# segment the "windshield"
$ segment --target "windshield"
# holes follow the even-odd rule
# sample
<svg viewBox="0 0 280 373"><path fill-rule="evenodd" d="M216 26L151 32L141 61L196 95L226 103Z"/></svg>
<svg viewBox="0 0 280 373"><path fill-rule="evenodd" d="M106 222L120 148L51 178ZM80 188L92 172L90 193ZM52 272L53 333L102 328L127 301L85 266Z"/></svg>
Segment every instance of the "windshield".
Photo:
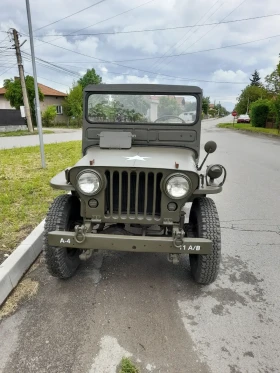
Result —
<svg viewBox="0 0 280 373"><path fill-rule="evenodd" d="M195 122L197 114L197 101L196 97L188 95L161 95L129 94L91 94L88 99L87 112L87 117L90 122L96 122L100 123L104 122L137 123L164 123L185 124L190 125Z"/></svg>

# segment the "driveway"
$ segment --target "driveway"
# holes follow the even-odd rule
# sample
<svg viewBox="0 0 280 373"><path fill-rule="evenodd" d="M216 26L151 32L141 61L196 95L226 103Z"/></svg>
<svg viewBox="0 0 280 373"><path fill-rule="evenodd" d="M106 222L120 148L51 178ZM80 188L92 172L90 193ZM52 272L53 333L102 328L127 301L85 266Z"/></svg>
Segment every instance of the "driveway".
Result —
<svg viewBox="0 0 280 373"><path fill-rule="evenodd" d="M170 373L253 373L279 372L280 316L279 284L280 280L279 262L280 236L280 200L279 196L280 174L280 142L276 139L249 135L215 127L217 120L203 122L202 144L211 139L218 143L217 153L210 155L207 164L220 162L228 169L228 178L222 194L213 197L217 205L221 220L223 260L218 280L210 286L199 286L191 280L187 258L183 258L178 266L174 266L161 254L99 252L80 267L75 277L67 281L60 281L49 276L41 260L27 276L39 285L37 294L20 305L16 313L0 323L0 373L31 372L115 373L122 356L131 356L143 372Z"/></svg>

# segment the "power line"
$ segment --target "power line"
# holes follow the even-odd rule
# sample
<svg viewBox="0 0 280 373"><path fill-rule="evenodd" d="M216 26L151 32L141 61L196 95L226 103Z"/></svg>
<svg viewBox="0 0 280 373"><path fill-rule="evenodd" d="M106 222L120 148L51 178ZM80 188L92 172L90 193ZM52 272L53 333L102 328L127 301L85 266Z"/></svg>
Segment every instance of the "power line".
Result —
<svg viewBox="0 0 280 373"><path fill-rule="evenodd" d="M117 14L113 16L102 20L96 23L75 31L72 34L76 32L78 32L87 29L96 25L104 22L110 20L127 13L139 8L152 2L156 0L150 0L137 6L129 9L120 13ZM57 38L50 41L53 41L57 40L62 36L60 36ZM22 32L22 34L23 34L28 37L30 36ZM38 39L36 39L40 42L44 42L42 40ZM36 31L40 29L35 30Z"/></svg>
<svg viewBox="0 0 280 373"><path fill-rule="evenodd" d="M75 31L76 32L74 32L70 34L76 33L80 31L82 31L91 27L93 27L97 25L106 21L110 20L127 13L144 6L156 0L150 0L146 2L122 12L108 18L102 20L98 22L83 28Z"/></svg>
<svg viewBox="0 0 280 373"><path fill-rule="evenodd" d="M176 48L182 45L185 41L189 39L190 35L194 33L198 28L192 31L191 33L192 30L187 31L187 32L182 38L178 40L176 44L170 48L162 55L162 60L161 58L158 62L154 62L151 67L152 68L159 68L165 59L165 55L166 57L170 51L171 52L173 48L175 52L175 50ZM220 0L218 0L210 7L209 11L208 9L205 14L200 18L196 24L196 25L210 12L212 8L214 8L216 5ZM207 17L206 21L209 19L223 6L223 1L222 3L211 15Z"/></svg>
<svg viewBox="0 0 280 373"><path fill-rule="evenodd" d="M76 12L72 14L62 18L58 20L41 27L36 29L36 30L33 31L35 32L42 29L54 24L55 24L61 21L69 18L86 10L106 1L107 0L102 0L97 3L91 5Z"/></svg>
<svg viewBox="0 0 280 373"><path fill-rule="evenodd" d="M246 42L235 44L220 47L207 49L189 52L177 54L166 56L166 58L176 57L188 55L205 52L213 51L228 48L240 46L249 44L274 38L279 37L280 37L280 33L276 35L264 38L254 40ZM161 57L162 56L158 56L154 57L147 57L135 59L117 60L111 62L127 62L140 61L156 59L160 59Z"/></svg>
<svg viewBox="0 0 280 373"><path fill-rule="evenodd" d="M79 74L75 71L64 68L48 61L36 57L36 59L37 63L50 69L61 72L65 72L69 75L73 75L77 77L80 77L80 74ZM30 61L31 61L31 55L25 52L22 52L24 55L25 60Z"/></svg>
<svg viewBox="0 0 280 373"><path fill-rule="evenodd" d="M69 85L64 84L60 82L55 81L50 79L39 76L37 77L44 80L45 80L61 85L69 88ZM28 75L32 75L31 73L26 71L26 72Z"/></svg>
<svg viewBox="0 0 280 373"><path fill-rule="evenodd" d="M6 70L1 73L0 76L4 75L4 74L13 68L18 64L16 62L15 64Z"/></svg>
<svg viewBox="0 0 280 373"><path fill-rule="evenodd" d="M198 39L192 44L187 47L184 52L194 45L207 35L209 35L209 34L213 29L217 27L217 25L214 25L210 30L205 33ZM231 11L227 16L223 18L220 22L222 22L228 17L241 6L248 0L243 0L240 4ZM173 58L166 63L169 64ZM174 58L178 58L176 57L178 56L174 57Z"/></svg>
<svg viewBox="0 0 280 373"><path fill-rule="evenodd" d="M234 20L217 22L211 23L207 23L194 25L190 25L171 27L164 28L148 29L137 30L123 31L106 32L79 34L53 34L39 35L36 37L53 37L57 36L64 37L89 36L112 35L126 34L137 33L149 32L162 31L166 31L182 29L188 28L201 27L217 25L233 23L253 20L272 17L280 15L280 13L276 13L278 14L274 14L262 16L238 19Z"/></svg>
<svg viewBox="0 0 280 373"><path fill-rule="evenodd" d="M228 45L215 48L205 49L189 52L179 54L175 54L167 56L165 57L167 58L176 57L194 54L207 52L219 50L229 48L236 47L249 44L274 38L280 37L280 34L271 36L265 38L257 39L251 41ZM112 62L133 62L157 59L161 59L161 56L156 56L152 57L146 57L133 59L117 60L109 61ZM99 63L101 62L83 61L71 61L70 63L73 64L84 64L95 63ZM66 62L60 61L55 63L60 64L69 64L69 60Z"/></svg>
<svg viewBox="0 0 280 373"><path fill-rule="evenodd" d="M123 65L116 62L111 61L102 59L88 55L60 46L50 43L51 42L42 41L43 43L51 45L63 50L64 50L93 59L104 63L104 62L116 65L117 66L123 67L127 69L130 69L142 72L149 73L155 75L159 75L165 77L169 77L182 80L193 81L208 82L226 84L244 84L244 82L221 82L206 80L197 79L193 78L186 78L165 74L160 73L142 69L136 68L129 66Z"/></svg>
<svg viewBox="0 0 280 373"><path fill-rule="evenodd" d="M7 40L8 38L8 37L7 35L5 39L4 37L4 39L0 41L0 45L1 44Z"/></svg>

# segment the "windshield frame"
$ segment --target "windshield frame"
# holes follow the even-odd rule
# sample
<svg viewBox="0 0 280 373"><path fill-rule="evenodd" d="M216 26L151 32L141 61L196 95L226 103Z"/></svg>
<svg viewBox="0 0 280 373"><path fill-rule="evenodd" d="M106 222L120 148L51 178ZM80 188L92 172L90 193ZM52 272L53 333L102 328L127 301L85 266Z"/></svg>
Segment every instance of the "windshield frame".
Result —
<svg viewBox="0 0 280 373"><path fill-rule="evenodd" d="M194 92L185 88L185 90L180 91L176 91L176 89L168 91L162 91L157 89L153 90L144 90L132 91L121 89L123 90L116 90L106 89L102 90L94 89L91 90L90 88L95 86L88 86L85 92L84 108L85 118L87 122L91 124L102 125L106 126L107 125L141 126L150 126L154 127L158 126L171 127L182 127L186 129L190 127L195 126L199 120L199 111L201 104L200 92ZM158 123L150 122L124 122L108 121L104 122L98 121L93 121L89 118L88 114L88 107L89 97L92 95L99 95L97 94L128 95L141 95L154 96L152 95L161 96L193 96L196 100L196 116L193 122L189 123L178 123L156 122ZM198 87L187 87L190 88L194 88L199 89ZM107 86L104 84L104 88Z"/></svg>

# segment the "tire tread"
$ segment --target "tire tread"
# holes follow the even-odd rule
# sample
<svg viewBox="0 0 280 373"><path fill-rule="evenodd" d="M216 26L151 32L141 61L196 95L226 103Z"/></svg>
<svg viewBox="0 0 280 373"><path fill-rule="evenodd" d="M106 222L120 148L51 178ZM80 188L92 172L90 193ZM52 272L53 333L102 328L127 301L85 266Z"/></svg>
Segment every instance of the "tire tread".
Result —
<svg viewBox="0 0 280 373"><path fill-rule="evenodd" d="M193 276L198 283L206 285L211 283L216 280L219 270L221 258L221 241L220 222L216 206L212 198L203 197L195 199L191 208L190 219L192 218L192 214L197 214L197 223L199 226L199 237L212 240L213 250L211 255L199 255L197 265L194 265L190 257L191 268Z"/></svg>
<svg viewBox="0 0 280 373"><path fill-rule="evenodd" d="M75 257L70 262L67 256L67 249L63 248L50 246L48 243L48 232L55 231L65 231L67 228L67 224L69 220L75 197L68 195L61 195L56 198L51 205L48 212L46 217L44 229L43 244L43 250L45 262L47 267L48 271L52 276L60 278L68 278L72 276L76 270L79 264L79 257Z"/></svg>

